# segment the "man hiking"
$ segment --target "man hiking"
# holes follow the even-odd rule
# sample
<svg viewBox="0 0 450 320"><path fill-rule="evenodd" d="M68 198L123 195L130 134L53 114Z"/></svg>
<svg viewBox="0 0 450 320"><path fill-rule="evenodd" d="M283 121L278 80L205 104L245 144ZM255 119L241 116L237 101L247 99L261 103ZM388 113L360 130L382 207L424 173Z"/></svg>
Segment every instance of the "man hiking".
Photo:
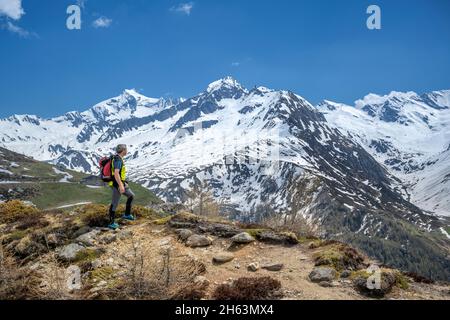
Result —
<svg viewBox="0 0 450 320"><path fill-rule="evenodd" d="M121 196L124 195L128 198L126 203L126 207L125 214L121 217L124 219L133 221L135 218L131 213L132 203L134 199L134 194L130 188L126 179L126 167L124 162L124 158L127 153L127 145L121 144L116 147L116 154L113 158L111 162L111 168L113 175L113 181L108 183L112 189L112 200L109 212L110 223L108 227L113 230L115 230L120 227L115 221L116 210L117 210Z"/></svg>

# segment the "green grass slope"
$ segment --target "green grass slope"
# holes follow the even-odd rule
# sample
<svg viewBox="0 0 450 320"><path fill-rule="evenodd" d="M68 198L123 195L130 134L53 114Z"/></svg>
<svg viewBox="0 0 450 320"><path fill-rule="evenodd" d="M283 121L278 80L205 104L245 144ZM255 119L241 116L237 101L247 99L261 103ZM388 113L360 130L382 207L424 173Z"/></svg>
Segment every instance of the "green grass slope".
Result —
<svg viewBox="0 0 450 320"><path fill-rule="evenodd" d="M100 180L95 177L65 169L59 168L47 163L37 161L19 154L15 153L0 147L0 200L18 199L32 201L39 209L49 209L89 202L101 204L106 204L110 203L111 197L111 187L102 185ZM136 195L135 204L146 206L161 201L151 192L138 184L130 183L130 186Z"/></svg>

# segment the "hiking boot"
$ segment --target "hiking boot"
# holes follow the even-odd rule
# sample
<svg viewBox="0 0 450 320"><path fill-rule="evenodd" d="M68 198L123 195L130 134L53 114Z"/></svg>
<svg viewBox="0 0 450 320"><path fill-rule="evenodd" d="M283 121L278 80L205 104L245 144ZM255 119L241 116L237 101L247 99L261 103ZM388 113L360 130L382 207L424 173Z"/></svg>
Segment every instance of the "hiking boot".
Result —
<svg viewBox="0 0 450 320"><path fill-rule="evenodd" d="M126 214L122 216L122 219L130 221L134 221L136 220L134 216L130 214L128 215Z"/></svg>
<svg viewBox="0 0 450 320"><path fill-rule="evenodd" d="M118 229L120 226L115 222L114 222L108 225L108 227L109 229L114 230Z"/></svg>

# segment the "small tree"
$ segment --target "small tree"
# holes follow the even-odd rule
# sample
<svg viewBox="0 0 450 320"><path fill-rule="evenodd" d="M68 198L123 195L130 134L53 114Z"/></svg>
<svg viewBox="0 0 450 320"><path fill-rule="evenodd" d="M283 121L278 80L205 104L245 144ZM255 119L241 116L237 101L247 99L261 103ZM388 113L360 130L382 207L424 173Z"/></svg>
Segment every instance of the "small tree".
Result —
<svg viewBox="0 0 450 320"><path fill-rule="evenodd" d="M190 191L186 192L187 200L187 204L191 211L191 212L200 216L220 216L220 205L214 197L212 189L206 180L193 185Z"/></svg>

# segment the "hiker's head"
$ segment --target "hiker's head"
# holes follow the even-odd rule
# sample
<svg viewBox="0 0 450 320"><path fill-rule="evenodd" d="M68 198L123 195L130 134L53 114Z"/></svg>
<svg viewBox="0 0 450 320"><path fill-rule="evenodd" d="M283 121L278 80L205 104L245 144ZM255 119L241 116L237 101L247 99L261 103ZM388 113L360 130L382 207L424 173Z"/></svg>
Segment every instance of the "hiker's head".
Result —
<svg viewBox="0 0 450 320"><path fill-rule="evenodd" d="M119 144L116 148L116 151L118 155L125 156L127 153L127 145L123 144Z"/></svg>

